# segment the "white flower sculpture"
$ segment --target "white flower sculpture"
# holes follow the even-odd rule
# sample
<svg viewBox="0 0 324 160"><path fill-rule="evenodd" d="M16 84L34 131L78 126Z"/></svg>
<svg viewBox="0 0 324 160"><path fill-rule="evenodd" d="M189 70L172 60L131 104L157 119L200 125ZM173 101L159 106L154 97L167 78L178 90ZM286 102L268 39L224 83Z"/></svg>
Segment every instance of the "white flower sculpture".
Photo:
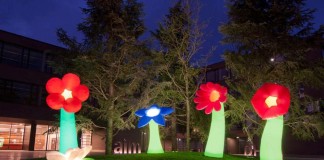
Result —
<svg viewBox="0 0 324 160"><path fill-rule="evenodd" d="M65 154L59 153L61 152L55 151L47 152L46 155L46 159L49 160L81 160L91 151L92 147L93 146L87 146L87 147L80 149L81 148L68 149Z"/></svg>

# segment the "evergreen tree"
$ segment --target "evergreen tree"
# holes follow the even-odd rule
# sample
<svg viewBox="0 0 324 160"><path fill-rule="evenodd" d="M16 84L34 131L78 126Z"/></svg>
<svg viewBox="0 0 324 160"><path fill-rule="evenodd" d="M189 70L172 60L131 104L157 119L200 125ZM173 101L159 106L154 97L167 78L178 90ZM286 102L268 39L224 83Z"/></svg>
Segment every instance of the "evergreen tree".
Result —
<svg viewBox="0 0 324 160"><path fill-rule="evenodd" d="M228 11L229 22L221 26L220 29L224 36L223 42L233 47L224 54L226 65L234 76L227 80L230 90L228 97L228 103L230 107L226 114L231 118L232 124L242 124L244 132L248 135L249 141L253 139L254 135L260 135L264 126L264 122L258 119L250 101L256 90L265 82L274 82L288 87L291 94L291 105L288 114L285 118L285 125L289 127L294 135L303 139L313 139L321 133L320 129L323 121L323 113L316 112L309 114L306 111L305 106L311 104L314 99L310 96L301 97L299 93L302 87L311 88L324 87L323 59L319 59L310 61L309 59L312 49L323 47L317 44L323 44L323 27L314 32L311 20L314 10L304 8L304 0L230 0L228 3L229 13Z"/></svg>
<svg viewBox="0 0 324 160"><path fill-rule="evenodd" d="M79 24L78 29L84 34L85 38L83 42L78 42L72 38L68 37L63 29L58 30L58 35L60 39L69 49L70 57L68 53L63 54L65 61L57 62L57 66L60 65L67 68L68 71L72 71L80 75L82 81L86 82L90 89L91 93L91 99L87 108L81 111L82 114L91 118L97 122L101 122L106 129L106 154L112 154L112 140L114 135L120 129L133 127L132 123L135 118L133 112L136 110L142 82L145 77L145 56L144 45L136 39L144 32L144 25L141 18L142 14L142 5L134 0L87 0L87 8L82 9L83 13L87 15L83 23Z"/></svg>

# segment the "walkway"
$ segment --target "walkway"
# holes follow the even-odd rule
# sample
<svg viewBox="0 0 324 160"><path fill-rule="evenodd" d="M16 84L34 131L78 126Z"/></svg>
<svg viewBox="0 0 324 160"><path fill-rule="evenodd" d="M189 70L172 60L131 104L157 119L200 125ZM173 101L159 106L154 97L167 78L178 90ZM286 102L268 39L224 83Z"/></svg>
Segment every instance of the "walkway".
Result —
<svg viewBox="0 0 324 160"><path fill-rule="evenodd" d="M46 151L33 151L15 150L0 150L0 160L23 160L35 158L44 158L46 155ZM92 155L102 155L105 153L101 151L93 151L89 154Z"/></svg>

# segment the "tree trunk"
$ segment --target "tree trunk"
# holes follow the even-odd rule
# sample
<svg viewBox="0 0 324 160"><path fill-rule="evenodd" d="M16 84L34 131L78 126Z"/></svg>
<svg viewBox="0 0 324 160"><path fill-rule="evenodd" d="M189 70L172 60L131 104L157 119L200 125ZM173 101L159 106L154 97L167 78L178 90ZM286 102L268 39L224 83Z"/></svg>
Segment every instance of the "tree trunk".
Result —
<svg viewBox="0 0 324 160"><path fill-rule="evenodd" d="M112 118L109 118L108 122L107 123L106 136L107 134L106 139L106 149L105 151L106 155L111 155L112 153L112 148L113 132L113 125Z"/></svg>
<svg viewBox="0 0 324 160"><path fill-rule="evenodd" d="M186 111L187 109L186 118L186 151L190 151L190 102L187 96L186 99Z"/></svg>
<svg viewBox="0 0 324 160"><path fill-rule="evenodd" d="M189 84L189 80L188 69L187 65L183 65L185 66L185 78L184 76L185 84L185 94L186 110L186 151L190 151L190 138L191 140L190 135L190 110L191 108L190 103Z"/></svg>
<svg viewBox="0 0 324 160"><path fill-rule="evenodd" d="M113 133L113 114L114 102L111 102L111 105L108 110L108 118L106 134L107 135L106 138L106 152L105 150L106 155L112 154L112 149ZM110 83L109 88L109 96L112 97L114 96L114 84L112 83Z"/></svg>
<svg viewBox="0 0 324 160"><path fill-rule="evenodd" d="M177 130L176 126L177 128L176 119L176 115L174 112L171 117L171 133L172 147L172 151L177 151L178 147L177 149L178 146L177 145Z"/></svg>

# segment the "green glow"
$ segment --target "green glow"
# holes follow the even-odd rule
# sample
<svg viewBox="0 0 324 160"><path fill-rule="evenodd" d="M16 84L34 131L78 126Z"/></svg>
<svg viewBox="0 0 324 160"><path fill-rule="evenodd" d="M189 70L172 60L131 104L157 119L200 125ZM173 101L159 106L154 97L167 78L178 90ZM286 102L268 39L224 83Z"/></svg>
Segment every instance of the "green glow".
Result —
<svg viewBox="0 0 324 160"><path fill-rule="evenodd" d="M281 147L282 142L283 122L283 116L280 116L275 118L267 120L262 136L261 140L260 155L260 160L282 160L282 145Z"/></svg>
<svg viewBox="0 0 324 160"><path fill-rule="evenodd" d="M206 156L210 157L223 158L224 147L225 133L225 125L224 106L222 102L221 105L221 110L219 111L212 111L212 117L209 135L207 142L206 147L204 154Z"/></svg>
<svg viewBox="0 0 324 160"><path fill-rule="evenodd" d="M75 114L66 112L62 107L60 110L60 143L59 152L63 154L65 154L66 151L71 148L78 148L77 137L75 121Z"/></svg>
<svg viewBox="0 0 324 160"><path fill-rule="evenodd" d="M159 131L158 124L156 124L152 119L149 123L149 143L147 153L164 153L164 151L161 144Z"/></svg>

